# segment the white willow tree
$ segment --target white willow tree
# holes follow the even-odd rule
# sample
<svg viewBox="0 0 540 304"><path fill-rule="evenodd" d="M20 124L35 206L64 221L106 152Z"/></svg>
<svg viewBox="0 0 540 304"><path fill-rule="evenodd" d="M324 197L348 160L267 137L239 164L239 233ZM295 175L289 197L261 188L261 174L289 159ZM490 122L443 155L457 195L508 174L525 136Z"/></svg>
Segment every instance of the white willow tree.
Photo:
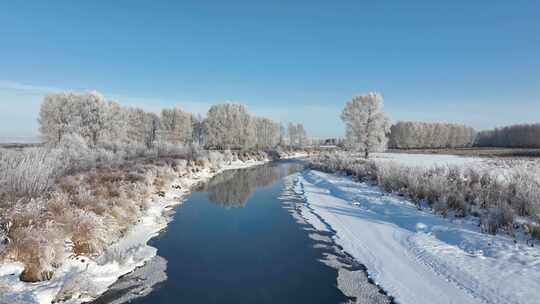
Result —
<svg viewBox="0 0 540 304"><path fill-rule="evenodd" d="M469 147L473 144L476 134L473 128L458 124L440 123L412 122L404 122L402 121L392 125L390 134L389 147L401 149L422 148L450 148Z"/></svg>
<svg viewBox="0 0 540 304"><path fill-rule="evenodd" d="M299 123L296 128L297 134L297 139L298 147L301 148L306 147L304 146L308 145L308 140L307 133L303 125L304 124Z"/></svg>
<svg viewBox="0 0 540 304"><path fill-rule="evenodd" d="M294 147L296 143L297 135L297 129L295 124L290 122L287 127L288 143L288 144L290 147Z"/></svg>
<svg viewBox="0 0 540 304"><path fill-rule="evenodd" d="M299 123L297 124L293 123L289 123L287 129L288 139L288 143L290 147L298 148L302 148L308 144L308 139L307 134L304 128L303 124Z"/></svg>
<svg viewBox="0 0 540 304"><path fill-rule="evenodd" d="M279 143L280 139L280 125L270 119L261 117L254 117L255 137L256 143L256 147L260 149L267 149L275 147Z"/></svg>
<svg viewBox="0 0 540 304"><path fill-rule="evenodd" d="M80 136L85 139L90 146L95 147L107 140L119 141L124 140L125 129L124 127L125 119L122 114L122 108L116 103L106 100L104 96L96 92L79 94L71 93L63 93L47 95L41 107L39 119L41 133L48 142L55 145L59 143L65 135L72 133Z"/></svg>
<svg viewBox="0 0 540 304"><path fill-rule="evenodd" d="M287 145L287 132L285 127L281 122L279 126L280 128L279 145L283 147Z"/></svg>
<svg viewBox="0 0 540 304"><path fill-rule="evenodd" d="M192 115L192 126L193 132L192 136L193 140L194 143L200 146L204 145L204 120L201 114L195 114L197 115Z"/></svg>
<svg viewBox="0 0 540 304"><path fill-rule="evenodd" d="M161 127L160 117L154 113L145 112L145 111L139 108L129 108L125 110L125 115L127 126L126 130L128 143L143 145L149 148L153 147L158 138L158 133ZM122 116L116 116L119 118Z"/></svg>
<svg viewBox="0 0 540 304"><path fill-rule="evenodd" d="M107 114L107 108L108 104L103 95L94 91L80 96L80 101L76 104L80 120L77 133L87 140L88 143L92 146L97 146L97 145L107 128L111 126L114 121L114 118Z"/></svg>
<svg viewBox="0 0 540 304"><path fill-rule="evenodd" d="M353 97L351 101L347 103L340 117L346 125L346 140L349 147L355 150L364 152L364 158L368 158L371 152L379 151L385 148L387 141L386 135L389 131L390 125L389 120L382 110L383 106L383 99L382 94L371 92L366 95L358 96Z"/></svg>
<svg viewBox="0 0 540 304"><path fill-rule="evenodd" d="M192 138L193 127L192 122L192 115L189 113L184 111L177 107L170 109L163 109L161 112L161 135L163 140L174 144L185 143L191 142Z"/></svg>
<svg viewBox="0 0 540 304"><path fill-rule="evenodd" d="M254 120L249 114L244 105L231 103L215 105L210 108L204 123L204 128L206 146L223 149L248 149L256 145Z"/></svg>
<svg viewBox="0 0 540 304"><path fill-rule="evenodd" d="M153 148L155 143L158 139L158 135L161 127L161 123L160 118L157 114L153 113L145 113L145 136L144 138L147 148Z"/></svg>
<svg viewBox="0 0 540 304"><path fill-rule="evenodd" d="M64 136L74 131L75 125L73 121L74 116L73 103L76 96L70 93L61 93L57 94L48 94L41 105L38 121L40 126L40 131L46 142L56 145L61 141Z"/></svg>

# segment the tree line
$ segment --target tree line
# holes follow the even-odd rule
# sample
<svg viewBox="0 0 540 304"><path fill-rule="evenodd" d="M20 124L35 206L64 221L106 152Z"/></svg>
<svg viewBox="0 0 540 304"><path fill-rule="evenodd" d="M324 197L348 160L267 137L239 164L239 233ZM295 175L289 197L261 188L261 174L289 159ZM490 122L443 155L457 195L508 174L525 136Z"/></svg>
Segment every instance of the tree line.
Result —
<svg viewBox="0 0 540 304"><path fill-rule="evenodd" d="M422 148L457 148L470 147L474 144L476 132L473 128L464 125L447 123L408 122L399 122L391 126L390 130L388 147L401 149Z"/></svg>
<svg viewBox="0 0 540 304"><path fill-rule="evenodd" d="M475 145L482 147L500 147L523 148L540 148L540 123L534 124L520 124L478 132Z"/></svg>
<svg viewBox="0 0 540 304"><path fill-rule="evenodd" d="M229 103L214 105L209 109L205 117L191 114L177 107L163 109L157 114L133 107L125 107L114 101L108 100L101 94L94 92L87 93L58 93L47 95L42 103L39 115L40 131L46 142L55 145L61 143L67 136L71 137L75 136L83 140L91 147L108 147L115 150L118 146L133 145L150 149L159 144L186 145L193 144L212 149L272 149L279 145L288 147L301 148L308 144L307 135L303 125L290 123L287 130L279 123L268 118L255 116L248 112L243 104Z"/></svg>
<svg viewBox="0 0 540 304"><path fill-rule="evenodd" d="M341 118L346 125L345 147L352 150L361 151L367 159L371 152L381 151L388 147L401 149L444 148L489 147L532 148L540 148L540 124L527 124L515 125L477 133L473 128L460 124L401 121L391 125L387 116L383 111L383 97L380 93L371 92L365 95L354 96L351 101L347 102L341 114Z"/></svg>

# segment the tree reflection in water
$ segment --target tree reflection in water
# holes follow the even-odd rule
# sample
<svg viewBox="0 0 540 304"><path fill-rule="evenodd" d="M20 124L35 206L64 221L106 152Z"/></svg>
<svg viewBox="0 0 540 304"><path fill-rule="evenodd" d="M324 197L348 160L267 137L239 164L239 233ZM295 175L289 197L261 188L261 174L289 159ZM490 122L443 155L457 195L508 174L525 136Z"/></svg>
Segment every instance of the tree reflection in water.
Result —
<svg viewBox="0 0 540 304"><path fill-rule="evenodd" d="M200 191L207 191L209 201L227 208L237 207L244 207L250 196L257 188L270 186L275 182L284 177L299 171L303 170L304 166L301 162L284 162L280 163L273 163L245 169L233 170L224 171L209 181L207 185Z"/></svg>

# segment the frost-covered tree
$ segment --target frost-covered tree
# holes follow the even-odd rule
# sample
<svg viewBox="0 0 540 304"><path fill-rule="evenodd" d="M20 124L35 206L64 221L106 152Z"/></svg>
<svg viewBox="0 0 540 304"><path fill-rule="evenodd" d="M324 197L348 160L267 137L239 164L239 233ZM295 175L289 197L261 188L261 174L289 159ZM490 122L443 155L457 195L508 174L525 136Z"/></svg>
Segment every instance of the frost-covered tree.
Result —
<svg viewBox="0 0 540 304"><path fill-rule="evenodd" d="M47 95L41 105L38 121L40 125L40 131L46 141L54 145L58 144L66 134L72 133L75 126L74 121L73 104L76 97L74 94L68 93L61 93L57 94L53 94Z"/></svg>
<svg viewBox="0 0 540 304"><path fill-rule="evenodd" d="M282 147L287 145L287 132L285 127L281 122L280 125L280 132L279 145L282 146Z"/></svg>
<svg viewBox="0 0 540 304"><path fill-rule="evenodd" d="M139 108L127 108L125 115L127 126L126 130L128 143L142 145L146 146L148 148L152 148L157 140L159 129L160 131L161 124L159 116L154 113L145 112L145 111Z"/></svg>
<svg viewBox="0 0 540 304"><path fill-rule="evenodd" d="M193 129L192 122L192 115L184 111L177 107L178 108L167 109L163 109L161 113L161 129L162 139L168 142L176 144L181 143L187 143L191 142L192 138L192 133Z"/></svg>
<svg viewBox="0 0 540 304"><path fill-rule="evenodd" d="M290 122L287 127L288 142L289 146L293 147L296 143L297 133L297 129L296 124Z"/></svg>
<svg viewBox="0 0 540 304"><path fill-rule="evenodd" d="M301 124L297 124L296 131L297 129L297 139L298 147L301 148L306 147L304 146L308 145L308 139L306 130L304 128L303 124L299 123Z"/></svg>
<svg viewBox="0 0 540 304"><path fill-rule="evenodd" d="M412 122L399 122L391 126L389 142L391 148L407 149L416 148L451 148L468 147L472 145L476 133L473 128L458 124L440 123Z"/></svg>
<svg viewBox="0 0 540 304"><path fill-rule="evenodd" d="M121 114L121 108L118 104L106 100L103 95L96 92L90 92L81 94L69 93L51 94L46 97L41 107L39 120L41 132L48 142L56 145L61 141L62 137L70 133L77 134L86 140L88 144L94 147L107 138L112 138L118 141L122 136L124 128L122 124L126 121Z"/></svg>
<svg viewBox="0 0 540 304"><path fill-rule="evenodd" d="M308 140L306 131L305 130L303 124L298 123L300 124L289 123L287 129L288 136L289 146L296 148L301 148L307 145Z"/></svg>
<svg viewBox="0 0 540 304"><path fill-rule="evenodd" d="M76 131L79 134L89 142L93 146L97 145L101 137L113 121L113 117L110 117L107 112L107 102L103 95L102 95L94 91L87 94L79 95L79 101L76 105L78 114L80 119L80 123Z"/></svg>
<svg viewBox="0 0 540 304"><path fill-rule="evenodd" d="M205 141L207 146L223 149L248 149L252 147L256 144L255 135L254 121L247 111L244 105L231 103L215 105L210 108L204 123L204 127Z"/></svg>
<svg viewBox="0 0 540 304"><path fill-rule="evenodd" d="M152 148L157 140L158 140L158 136L161 125L161 123L160 119L158 115L154 113L145 113L145 123L146 127L145 132L145 143L148 148Z"/></svg>
<svg viewBox="0 0 540 304"><path fill-rule="evenodd" d="M196 115L192 115L193 142L196 144L201 146L204 145L204 120L202 116L203 115L198 114Z"/></svg>
<svg viewBox="0 0 540 304"><path fill-rule="evenodd" d="M347 103L341 115L341 119L346 123L346 139L349 146L354 149L359 151L363 151L366 159L371 152L378 151L385 148L387 140L386 134L388 133L390 125L389 120L383 112L383 97L378 93L371 92L366 95L358 96L353 97L351 101Z"/></svg>
<svg viewBox="0 0 540 304"><path fill-rule="evenodd" d="M129 119L128 112L127 108L123 107L118 103L113 101L109 101L106 106L105 111L106 112L105 119L105 123L104 130L101 132L103 133L100 139L100 145L105 143L111 146L117 146L122 145L129 142L128 136L129 124Z"/></svg>
<svg viewBox="0 0 540 304"><path fill-rule="evenodd" d="M279 143L280 135L280 125L272 120L267 118L256 117L253 119L254 123L255 131L256 147L260 149L266 149L275 147Z"/></svg>
<svg viewBox="0 0 540 304"><path fill-rule="evenodd" d="M129 141L134 143L141 144L145 142L145 135L146 127L145 118L146 114L145 111L139 108L130 108L126 110L126 115L128 127L126 131L127 131L127 137Z"/></svg>

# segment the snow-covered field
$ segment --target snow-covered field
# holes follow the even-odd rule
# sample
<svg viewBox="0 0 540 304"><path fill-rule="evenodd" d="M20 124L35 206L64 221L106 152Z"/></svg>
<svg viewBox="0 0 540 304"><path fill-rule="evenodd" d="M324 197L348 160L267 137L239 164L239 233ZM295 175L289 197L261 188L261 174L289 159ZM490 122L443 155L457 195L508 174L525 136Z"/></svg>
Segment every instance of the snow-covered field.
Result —
<svg viewBox="0 0 540 304"><path fill-rule="evenodd" d="M466 157L453 155L435 154L418 154L396 153L374 153L371 158L377 161L393 161L398 162L403 165L412 166L419 166L426 167L438 165L473 165L481 163L483 160L482 158L472 157Z"/></svg>
<svg viewBox="0 0 540 304"><path fill-rule="evenodd" d="M207 181L216 174L226 170L244 168L265 163L267 161L237 161L223 167L217 172L211 172L210 169L205 169L186 178L177 179L172 185L181 185L180 189L171 188L164 197L154 196L150 207L140 219L139 223L130 229L124 237L114 244L101 256L92 258L80 256L76 257L71 257L57 270L50 281L34 283L26 283L19 280L20 275L24 268L21 263L8 263L0 265L0 304L29 303L49 304L56 299L65 299L64 303L78 303L87 302L95 298L107 290L120 277L131 272L156 256L157 250L146 243L166 227L171 218L166 215L166 211L181 203L189 193L189 189L196 183ZM289 157L297 157L304 156L303 154L296 154Z"/></svg>
<svg viewBox="0 0 540 304"><path fill-rule="evenodd" d="M14 137L0 136L0 144L32 144L41 143L42 139L38 136L15 137Z"/></svg>
<svg viewBox="0 0 540 304"><path fill-rule="evenodd" d="M327 224L335 232L334 241L359 262L365 265L371 278L399 303L540 303L540 249L521 243L515 243L511 238L499 235L495 236L481 233L475 219L446 219L427 211L418 210L415 205L403 198L385 193L378 187L353 181L349 178L315 171L306 171L290 178L288 192L292 191L306 204L302 208L302 216L318 230L324 230ZM415 155L402 157L415 159Z"/></svg>

